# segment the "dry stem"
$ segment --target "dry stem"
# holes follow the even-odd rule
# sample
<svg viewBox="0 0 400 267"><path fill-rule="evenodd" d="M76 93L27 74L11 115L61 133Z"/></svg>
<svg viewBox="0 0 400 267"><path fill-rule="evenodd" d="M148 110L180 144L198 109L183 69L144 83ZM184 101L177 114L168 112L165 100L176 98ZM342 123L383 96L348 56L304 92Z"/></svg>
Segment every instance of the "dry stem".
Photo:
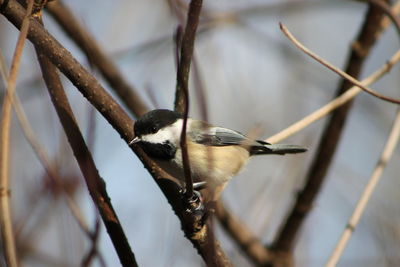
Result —
<svg viewBox="0 0 400 267"><path fill-rule="evenodd" d="M15 267L18 265L18 261L15 246L15 241L12 223L12 213L10 205L9 173L9 158L11 111L11 102L10 98L14 94L19 67L22 54L29 27L29 20L32 10L34 1L30 0L24 17L12 61L10 73L7 82L7 91L6 96L4 99L1 117L1 133L0 145L1 149L0 153L0 219L2 239L5 253L6 264L11 267Z"/></svg>
<svg viewBox="0 0 400 267"><path fill-rule="evenodd" d="M351 100L356 96L363 91L357 86L352 86L349 90L345 92L341 95L307 116L293 124L285 129L274 135L265 140L270 143L277 143L289 137L302 130L314 122L324 117L333 111L346 103ZM364 85L368 85L372 84L378 80L392 68L400 59L400 50L398 50L387 63L383 65L383 66L361 82Z"/></svg>
<svg viewBox="0 0 400 267"><path fill-rule="evenodd" d="M375 188L380 179L384 169L389 161L398 142L400 135L400 109L398 109L393 125L385 146L372 174L357 204L348 222L346 227L328 261L326 265L328 267L334 267L339 260L347 244L347 243L358 224L362 215Z"/></svg>

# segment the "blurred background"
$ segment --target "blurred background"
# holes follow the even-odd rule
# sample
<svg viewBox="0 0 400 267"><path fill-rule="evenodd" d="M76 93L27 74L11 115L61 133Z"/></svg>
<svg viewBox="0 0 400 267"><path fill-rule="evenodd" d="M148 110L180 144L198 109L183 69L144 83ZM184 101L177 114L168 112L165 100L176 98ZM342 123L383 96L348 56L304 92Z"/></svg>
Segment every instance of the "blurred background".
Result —
<svg viewBox="0 0 400 267"><path fill-rule="evenodd" d="M351 43L356 37L365 16L368 5L354 1L268 0L220 0L204 2L201 22L195 47L196 78L190 82L191 105L190 116L246 133L257 130L259 138L266 139L312 112L332 99L340 79L333 73L300 52L281 33L278 23L282 22L308 47L342 69L347 60ZM64 85L82 130L86 136L100 173L106 182L108 192L140 266L205 266L181 230L180 223L153 179L118 134L63 76ZM137 88L140 95L151 108L173 108L176 79L174 33L179 22L176 13L176 1L147 0L89 1L70 0L65 2L118 66L126 79ZM362 93L356 99L327 178L297 240L295 254L296 266L322 266L334 248L374 167L388 135L397 107ZM23 135L14 115L11 132L11 201L19 255L24 266L78 266L89 249L90 241L82 232L66 203L64 195L48 178L41 164ZM272 241L302 185L326 121L322 119L284 142L309 147L309 153L292 156L267 156L253 158L244 171L232 180L222 197L227 207L235 214L266 244ZM62 177L64 186L76 201L90 227L95 227L96 212L42 80L33 46L27 41L18 78L17 91L35 133ZM400 209L399 148L388 165L360 223L345 250L339 266L400 266ZM366 62L362 77L367 76L387 61L399 46L397 33L392 25L378 41ZM9 66L19 33L2 15L0 21L0 48ZM216 222L216 233L225 251L235 266L253 266L238 247ZM49 31L82 63L90 69L87 59L46 12L43 19ZM400 81L399 68L395 66L390 73L372 87L387 95L398 98ZM108 266L118 266L119 261L102 223L98 248ZM206 99L203 106L196 93L201 84ZM92 70L105 87L110 88L96 72ZM5 89L1 82L1 99ZM204 106L208 114L204 119ZM92 266L100 265L96 259Z"/></svg>

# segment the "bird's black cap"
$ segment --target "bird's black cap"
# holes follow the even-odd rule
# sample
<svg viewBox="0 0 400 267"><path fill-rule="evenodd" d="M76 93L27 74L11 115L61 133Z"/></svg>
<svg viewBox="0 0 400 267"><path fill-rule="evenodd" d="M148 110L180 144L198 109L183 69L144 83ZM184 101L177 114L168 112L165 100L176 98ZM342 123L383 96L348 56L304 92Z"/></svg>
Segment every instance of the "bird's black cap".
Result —
<svg viewBox="0 0 400 267"><path fill-rule="evenodd" d="M184 117L180 113L173 111L165 109L157 109L149 112L145 114L137 120L135 124L134 123L134 128L135 136L140 136L148 134L155 133L160 129L164 127L172 124L179 119Z"/></svg>

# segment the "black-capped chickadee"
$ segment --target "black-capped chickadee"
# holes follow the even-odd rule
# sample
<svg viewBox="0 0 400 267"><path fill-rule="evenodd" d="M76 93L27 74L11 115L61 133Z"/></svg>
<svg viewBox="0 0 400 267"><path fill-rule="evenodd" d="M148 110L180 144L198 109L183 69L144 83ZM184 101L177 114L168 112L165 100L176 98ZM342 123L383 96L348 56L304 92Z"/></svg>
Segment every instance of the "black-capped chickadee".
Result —
<svg viewBox="0 0 400 267"><path fill-rule="evenodd" d="M241 170L248 160L250 156L265 154L276 154L283 155L289 153L301 153L308 150L297 145L274 144L270 144L264 141L254 140L236 131L222 127L214 126L202 121L188 118L186 135L191 174L194 182L200 182L205 181L207 185L217 188L221 191L229 180ZM128 144L131 145L137 143L142 149L166 171L184 183L182 155L180 145L180 139L183 123L183 115L174 111L163 109L157 109L147 113L137 120L134 127L135 138Z"/></svg>

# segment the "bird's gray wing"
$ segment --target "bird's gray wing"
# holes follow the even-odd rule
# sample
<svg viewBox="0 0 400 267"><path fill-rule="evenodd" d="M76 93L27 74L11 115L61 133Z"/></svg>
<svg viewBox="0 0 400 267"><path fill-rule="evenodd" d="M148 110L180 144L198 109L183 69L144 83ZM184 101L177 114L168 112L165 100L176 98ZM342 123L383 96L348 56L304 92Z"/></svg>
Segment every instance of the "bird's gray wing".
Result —
<svg viewBox="0 0 400 267"><path fill-rule="evenodd" d="M221 127L213 126L208 126L203 129L199 128L195 131L188 132L191 138L194 142L206 145L213 146L218 146L239 145L247 145L251 146L257 144L255 141L248 138L242 134L236 131L229 129Z"/></svg>

